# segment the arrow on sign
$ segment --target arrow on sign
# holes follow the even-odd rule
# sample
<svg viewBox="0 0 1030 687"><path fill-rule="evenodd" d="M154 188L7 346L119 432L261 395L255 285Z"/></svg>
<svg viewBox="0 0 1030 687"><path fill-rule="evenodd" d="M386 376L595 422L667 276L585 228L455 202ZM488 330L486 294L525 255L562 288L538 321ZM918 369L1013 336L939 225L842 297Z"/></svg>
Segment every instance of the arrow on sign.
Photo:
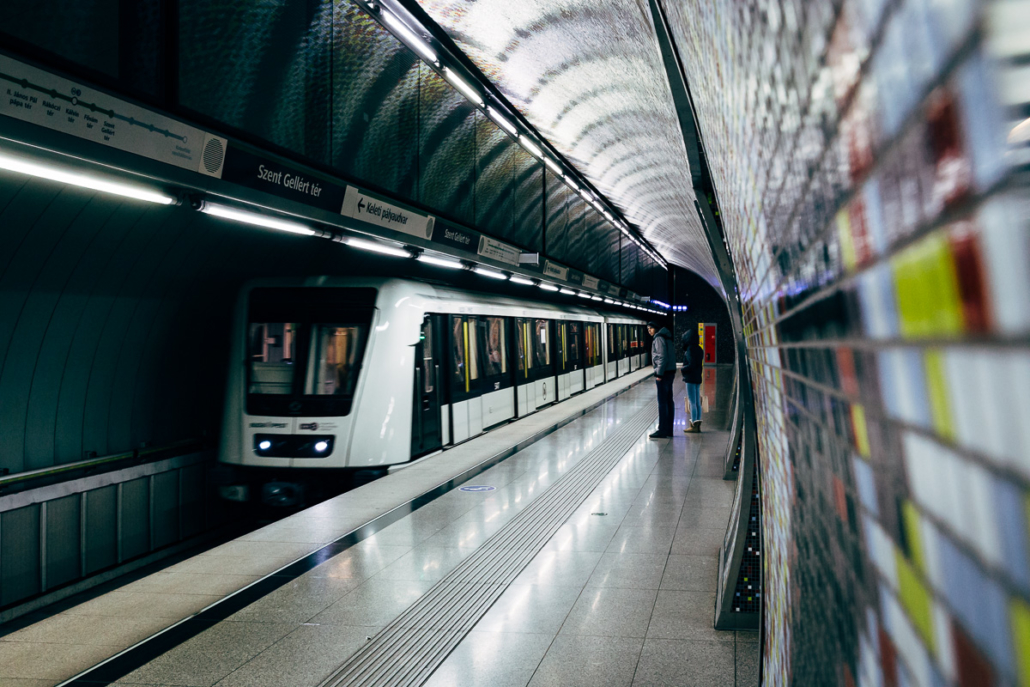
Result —
<svg viewBox="0 0 1030 687"><path fill-rule="evenodd" d="M359 199L357 207L358 207L358 211L361 212L365 206L364 198L360 198L362 199Z"/></svg>

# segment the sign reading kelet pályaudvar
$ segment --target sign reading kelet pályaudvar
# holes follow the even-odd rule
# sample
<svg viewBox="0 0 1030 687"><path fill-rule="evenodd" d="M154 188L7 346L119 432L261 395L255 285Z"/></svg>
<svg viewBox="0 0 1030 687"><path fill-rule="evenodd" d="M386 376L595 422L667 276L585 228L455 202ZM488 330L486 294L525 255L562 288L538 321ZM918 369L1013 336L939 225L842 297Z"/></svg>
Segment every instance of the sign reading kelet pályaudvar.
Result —
<svg viewBox="0 0 1030 687"><path fill-rule="evenodd" d="M104 93L0 55L0 114L182 168L216 177L220 175L226 147L226 140Z"/></svg>
<svg viewBox="0 0 1030 687"><path fill-rule="evenodd" d="M341 214L345 216L428 240L432 238L435 221L434 217L417 213L364 193L352 186L347 185Z"/></svg>

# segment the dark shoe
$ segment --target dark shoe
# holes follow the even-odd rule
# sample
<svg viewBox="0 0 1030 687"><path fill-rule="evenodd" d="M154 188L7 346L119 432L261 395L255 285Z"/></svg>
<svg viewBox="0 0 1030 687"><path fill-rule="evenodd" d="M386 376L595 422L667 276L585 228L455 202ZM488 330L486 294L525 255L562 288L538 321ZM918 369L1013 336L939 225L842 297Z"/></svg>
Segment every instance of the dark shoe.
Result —
<svg viewBox="0 0 1030 687"><path fill-rule="evenodd" d="M649 435L648 439L662 439L671 438L672 434L664 434L657 431Z"/></svg>
<svg viewBox="0 0 1030 687"><path fill-rule="evenodd" d="M701 433L701 427L702 421L700 420L692 424L693 425L696 432L697 433Z"/></svg>

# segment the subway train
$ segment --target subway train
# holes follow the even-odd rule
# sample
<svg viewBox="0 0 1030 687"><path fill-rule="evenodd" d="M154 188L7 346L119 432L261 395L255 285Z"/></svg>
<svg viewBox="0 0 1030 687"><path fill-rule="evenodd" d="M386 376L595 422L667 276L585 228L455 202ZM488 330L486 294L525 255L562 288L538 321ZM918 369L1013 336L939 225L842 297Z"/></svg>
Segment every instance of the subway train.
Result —
<svg viewBox="0 0 1030 687"><path fill-rule="evenodd" d="M645 321L631 316L604 313L587 307L564 306L479 294L399 278L317 278L250 282L243 288L235 311L220 455L222 497L274 506L298 506L326 491L338 490L359 471L375 474L439 451L649 364Z"/></svg>

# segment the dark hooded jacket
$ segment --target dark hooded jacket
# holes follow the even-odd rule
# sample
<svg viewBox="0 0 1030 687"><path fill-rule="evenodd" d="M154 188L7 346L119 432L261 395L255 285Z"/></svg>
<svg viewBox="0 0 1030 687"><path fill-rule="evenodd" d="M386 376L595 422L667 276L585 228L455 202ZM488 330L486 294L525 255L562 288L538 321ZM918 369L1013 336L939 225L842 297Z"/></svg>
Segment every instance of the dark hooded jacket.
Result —
<svg viewBox="0 0 1030 687"><path fill-rule="evenodd" d="M667 328L663 327L657 331L652 342L652 361L655 375L660 377L667 373L674 374L676 369L675 354L671 334Z"/></svg>
<svg viewBox="0 0 1030 687"><path fill-rule="evenodd" d="M695 384L700 384L702 381L704 354L703 350L699 344L699 335L697 329L692 327L683 335L682 342L685 356L684 357L683 378L686 383Z"/></svg>

